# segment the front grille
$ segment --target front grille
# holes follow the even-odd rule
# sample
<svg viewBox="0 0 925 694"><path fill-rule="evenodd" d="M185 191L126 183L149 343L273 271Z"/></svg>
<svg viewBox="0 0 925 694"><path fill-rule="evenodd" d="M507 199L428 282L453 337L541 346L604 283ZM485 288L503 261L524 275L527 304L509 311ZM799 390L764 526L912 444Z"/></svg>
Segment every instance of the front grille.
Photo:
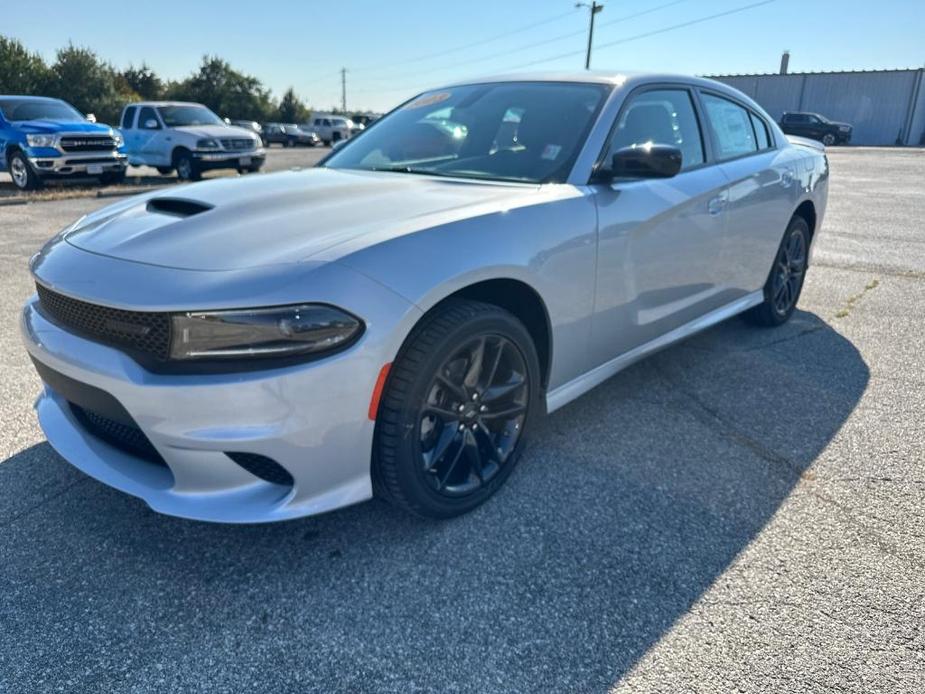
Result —
<svg viewBox="0 0 925 694"><path fill-rule="evenodd" d="M115 421L92 411L83 408L70 402L71 409L78 421L89 433L121 451L155 464L166 466L165 461L144 433L136 426Z"/></svg>
<svg viewBox="0 0 925 694"><path fill-rule="evenodd" d="M257 477L271 483L290 487L295 483L292 475L278 463L272 459L258 454L238 452L226 452L227 456L240 466Z"/></svg>
<svg viewBox="0 0 925 694"><path fill-rule="evenodd" d="M150 355L160 360L167 360L169 356L171 325L170 316L166 313L131 311L102 306L70 298L36 284L42 312L62 326L96 341Z"/></svg>
<svg viewBox="0 0 925 694"><path fill-rule="evenodd" d="M116 148L115 140L109 136L89 136L66 136L61 138L60 143L61 149L66 152L82 152L91 151L112 150Z"/></svg>
<svg viewBox="0 0 925 694"><path fill-rule="evenodd" d="M235 151L247 151L255 149L255 141L249 138L235 138L233 139L221 139L220 141L224 149Z"/></svg>

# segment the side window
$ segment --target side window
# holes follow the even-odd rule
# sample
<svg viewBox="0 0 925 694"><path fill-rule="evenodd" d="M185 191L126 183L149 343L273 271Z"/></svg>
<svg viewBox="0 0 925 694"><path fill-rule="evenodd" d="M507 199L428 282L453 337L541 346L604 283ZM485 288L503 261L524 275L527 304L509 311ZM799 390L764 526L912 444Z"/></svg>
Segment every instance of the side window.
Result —
<svg viewBox="0 0 925 694"><path fill-rule="evenodd" d="M749 113L746 109L727 99L710 94L703 94L702 99L717 150L717 155L720 160L730 159L757 151L757 147Z"/></svg>
<svg viewBox="0 0 925 694"><path fill-rule="evenodd" d="M756 136L757 144L759 150L765 150L771 148L771 143L769 133L766 125L763 119L759 117L755 114L750 112L749 113Z"/></svg>
<svg viewBox="0 0 925 694"><path fill-rule="evenodd" d="M121 129L131 129L134 124L134 118L137 108L134 106L129 106L124 110L121 122Z"/></svg>
<svg viewBox="0 0 925 694"><path fill-rule="evenodd" d="M324 119L322 123L323 126L331 126L331 121L328 119Z"/></svg>
<svg viewBox="0 0 925 694"><path fill-rule="evenodd" d="M153 130L160 129L160 127L155 110L151 107L142 107L139 114L138 122L138 126L140 129ZM150 121L154 121L154 127L150 126Z"/></svg>
<svg viewBox="0 0 925 694"><path fill-rule="evenodd" d="M682 89L662 89L644 92L634 97L621 114L613 135L606 159L608 164L618 149L647 143L664 144L676 147L682 151L682 169L687 169L705 162L703 143L697 118L689 92Z"/></svg>
<svg viewBox="0 0 925 694"><path fill-rule="evenodd" d="M820 122L819 118L813 115L810 115L805 117L807 122L811 124L819 124Z"/></svg>

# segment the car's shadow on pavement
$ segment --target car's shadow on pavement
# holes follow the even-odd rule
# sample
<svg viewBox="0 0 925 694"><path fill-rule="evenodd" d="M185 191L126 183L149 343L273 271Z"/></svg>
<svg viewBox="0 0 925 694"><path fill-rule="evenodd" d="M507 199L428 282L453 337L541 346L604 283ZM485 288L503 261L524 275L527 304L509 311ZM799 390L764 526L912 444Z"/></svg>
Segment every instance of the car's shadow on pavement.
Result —
<svg viewBox="0 0 925 694"><path fill-rule="evenodd" d="M518 471L493 501L464 518L436 524L412 519L378 501L312 519L267 526L219 526L157 516L139 502L83 477L41 444L0 465L0 669L13 684L40 670L46 683L72 681L77 691L413 691L607 691L661 638L758 534L853 410L867 386L869 371L855 347L814 314L801 312L782 330L759 330L734 320L631 368L540 424Z"/></svg>

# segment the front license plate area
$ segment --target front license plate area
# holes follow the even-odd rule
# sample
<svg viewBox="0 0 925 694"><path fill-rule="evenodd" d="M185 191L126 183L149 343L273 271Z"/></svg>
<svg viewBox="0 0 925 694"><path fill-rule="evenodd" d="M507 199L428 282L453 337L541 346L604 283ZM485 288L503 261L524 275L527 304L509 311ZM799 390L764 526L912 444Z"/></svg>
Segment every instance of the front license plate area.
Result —
<svg viewBox="0 0 925 694"><path fill-rule="evenodd" d="M239 161L239 165L243 167L246 167L251 165L252 161L250 157L242 157Z"/></svg>
<svg viewBox="0 0 925 694"><path fill-rule="evenodd" d="M87 173L91 175L97 175L103 173L103 166L100 164L91 164L87 166Z"/></svg>

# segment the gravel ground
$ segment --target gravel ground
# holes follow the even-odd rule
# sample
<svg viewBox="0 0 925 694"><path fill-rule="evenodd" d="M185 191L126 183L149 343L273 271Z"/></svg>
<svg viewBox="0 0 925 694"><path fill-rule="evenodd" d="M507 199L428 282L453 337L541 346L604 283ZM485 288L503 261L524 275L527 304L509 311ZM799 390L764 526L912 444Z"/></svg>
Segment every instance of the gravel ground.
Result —
<svg viewBox="0 0 925 694"><path fill-rule="evenodd" d="M921 692L925 683L925 431L925 352L922 348L925 310L925 151L836 149L831 155L833 178L830 207L797 316L781 330L757 330L735 319L635 366L547 419L535 434L522 464L496 499L462 519L438 524L414 520L377 501L315 518L268 526L215 526L157 516L140 502L83 476L50 451L29 408L39 386L15 331L18 307L31 290L25 262L46 238L73 218L105 202L88 198L0 209L0 461L0 692L450 692Z"/></svg>

